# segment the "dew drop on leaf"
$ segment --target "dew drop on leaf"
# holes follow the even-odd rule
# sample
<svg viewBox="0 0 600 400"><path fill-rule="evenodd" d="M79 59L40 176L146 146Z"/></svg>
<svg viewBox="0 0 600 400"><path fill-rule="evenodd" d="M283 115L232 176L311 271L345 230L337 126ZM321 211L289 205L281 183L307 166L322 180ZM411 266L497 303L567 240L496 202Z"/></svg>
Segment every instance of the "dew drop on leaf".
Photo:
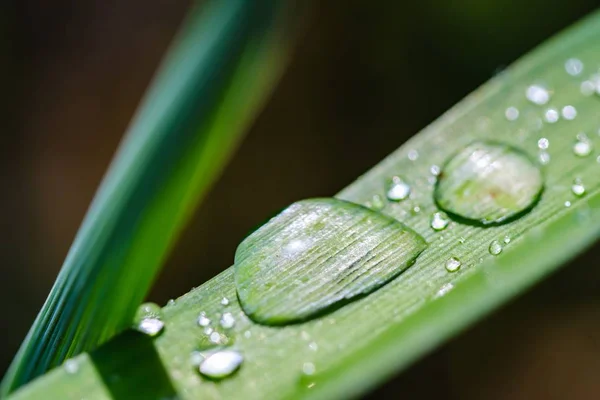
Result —
<svg viewBox="0 0 600 400"><path fill-rule="evenodd" d="M446 212L457 217L484 225L505 223L532 208L540 197L544 184L543 176L539 168L525 153L514 147L497 142L483 141L470 144L449 159L443 168L442 173L435 187L434 196L437 205Z"/></svg>
<svg viewBox="0 0 600 400"><path fill-rule="evenodd" d="M574 195L579 196L579 197L584 195L586 190L585 187L581 181L582 180L576 179L573 184L571 188L571 189Z"/></svg>
<svg viewBox="0 0 600 400"><path fill-rule="evenodd" d="M431 228L436 231L441 231L445 229L448 225L450 221L449 220L447 216L443 213L439 212L435 212L432 216L430 223Z"/></svg>
<svg viewBox="0 0 600 400"><path fill-rule="evenodd" d="M574 106L570 105L566 105L568 106L563 107L561 112L563 117L567 120L573 120L577 116L577 112Z"/></svg>
<svg viewBox="0 0 600 400"><path fill-rule="evenodd" d="M501 243L499 241L495 240L494 240L490 243L489 248L489 253L493 255L498 255L502 252L503 248Z"/></svg>
<svg viewBox="0 0 600 400"><path fill-rule="evenodd" d="M150 318L145 318L141 320L137 326L137 330L149 336L156 336L161 333L164 328L164 322L157 318L148 317Z"/></svg>
<svg viewBox="0 0 600 400"><path fill-rule="evenodd" d="M410 185L404 181L401 177L395 176L389 180L386 186L386 196L390 201L394 201L396 202L404 200L410 195L411 189Z"/></svg>
<svg viewBox="0 0 600 400"><path fill-rule="evenodd" d="M217 379L215 380L223 379L230 376L239 369L244 360L242 354L237 351L231 350L222 350L207 354L205 358L200 362L199 369L200 374L211 379Z"/></svg>
<svg viewBox="0 0 600 400"><path fill-rule="evenodd" d="M519 115L519 111L517 108L510 106L512 107L508 107L505 111L505 117L510 121L514 121L518 119Z"/></svg>
<svg viewBox="0 0 600 400"><path fill-rule="evenodd" d="M197 321L198 325L202 327L206 327L210 325L211 321L211 320L207 317L205 312L201 312L197 319Z"/></svg>
<svg viewBox="0 0 600 400"><path fill-rule="evenodd" d="M544 120L549 123L556 123L559 119L559 113L557 109L553 108L550 108L544 112Z"/></svg>
<svg viewBox="0 0 600 400"><path fill-rule="evenodd" d="M79 370L79 362L75 359L69 359L64 362L63 367L66 373L72 375L72 374L76 374Z"/></svg>
<svg viewBox="0 0 600 400"><path fill-rule="evenodd" d="M221 317L221 318L219 322L222 328L227 329L232 329L236 322L234 316L230 313L224 313Z"/></svg>
<svg viewBox="0 0 600 400"><path fill-rule="evenodd" d="M576 76L580 75L583 71L584 66L582 61L576 58L569 58L565 63L565 69L568 74L572 76Z"/></svg>
<svg viewBox="0 0 600 400"><path fill-rule="evenodd" d="M579 140L574 144L573 149L573 151L577 156L581 157L585 157L591 154L592 150L592 144L589 142L585 140Z"/></svg>
<svg viewBox="0 0 600 400"><path fill-rule="evenodd" d="M309 319L341 301L348 301L360 295L365 295L377 289L411 266L427 245L424 239L412 230L393 218L352 203L335 199L312 199L294 203L245 239L239 246L235 254L234 274L238 297L243 309L250 318L257 322L279 325ZM304 277L311 284L301 285L296 283Z"/></svg>
<svg viewBox="0 0 600 400"><path fill-rule="evenodd" d="M544 86L535 84L528 87L526 91L526 98L533 103L537 105L543 105L547 103L550 99L550 92Z"/></svg>
<svg viewBox="0 0 600 400"><path fill-rule="evenodd" d="M449 272L455 272L459 270L461 266L461 264L460 260L455 257L451 257L446 261L445 266L446 270Z"/></svg>
<svg viewBox="0 0 600 400"><path fill-rule="evenodd" d="M134 321L135 321L135 328L139 331L149 336L156 336L161 333L164 328L164 322L161 320L162 316L162 312L161 307L154 303L144 303L138 307Z"/></svg>

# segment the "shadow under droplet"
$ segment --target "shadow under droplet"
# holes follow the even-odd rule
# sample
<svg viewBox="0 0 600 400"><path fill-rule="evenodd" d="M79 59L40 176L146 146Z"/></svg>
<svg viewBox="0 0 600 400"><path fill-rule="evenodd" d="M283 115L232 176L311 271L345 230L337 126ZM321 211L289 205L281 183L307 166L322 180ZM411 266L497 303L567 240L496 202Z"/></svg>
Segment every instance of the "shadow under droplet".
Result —
<svg viewBox="0 0 600 400"><path fill-rule="evenodd" d="M156 350L152 338L135 331L127 331L90 354L90 359L113 399L117 400L136 399L146 399L177 398L176 391Z"/></svg>

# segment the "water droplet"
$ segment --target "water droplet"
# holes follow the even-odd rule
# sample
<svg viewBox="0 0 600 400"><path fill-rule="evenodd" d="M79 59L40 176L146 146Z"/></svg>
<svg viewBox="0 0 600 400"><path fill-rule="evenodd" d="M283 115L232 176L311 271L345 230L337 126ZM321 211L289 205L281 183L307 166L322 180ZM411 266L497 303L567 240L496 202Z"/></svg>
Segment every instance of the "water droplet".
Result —
<svg viewBox="0 0 600 400"><path fill-rule="evenodd" d="M528 87L526 91L526 96L528 100L535 104L540 105L544 105L549 101L550 97L550 93L545 87L540 85L535 84Z"/></svg>
<svg viewBox="0 0 600 400"><path fill-rule="evenodd" d="M568 105L562 108L562 116L567 120L573 120L577 116L577 112L575 108L576 107L570 106L572 105Z"/></svg>
<svg viewBox="0 0 600 400"><path fill-rule="evenodd" d="M451 257L446 261L445 266L446 270L449 272L454 272L459 270L461 266L461 261L455 257Z"/></svg>
<svg viewBox="0 0 600 400"><path fill-rule="evenodd" d="M399 274L413 264L416 258L427 246L423 238L393 218L355 204L335 199L312 199L294 203L245 239L237 249L235 257L235 283L242 308L253 320L268 324L283 324L308 319L341 301L346 301L373 291ZM291 256L283 254L288 243L299 240L307 244ZM310 279L311 285L296 285L297 280L305 276ZM265 285L271 285L269 290L264 290Z"/></svg>
<svg viewBox="0 0 600 400"><path fill-rule="evenodd" d="M137 330L149 336L156 336L161 333L164 327L164 323L160 319L156 318L144 318L138 323Z"/></svg>
<svg viewBox="0 0 600 400"><path fill-rule="evenodd" d="M564 206L568 208L569 207L571 207L571 202L569 201L565 201Z"/></svg>
<svg viewBox="0 0 600 400"><path fill-rule="evenodd" d="M170 299L168 300L166 305L169 306L173 306L177 303L176 302L174 299Z"/></svg>
<svg viewBox="0 0 600 400"><path fill-rule="evenodd" d="M582 82L580 86L580 92L585 96L591 96L595 94L596 92L596 85L593 81L589 80L585 80L587 81Z"/></svg>
<svg viewBox="0 0 600 400"><path fill-rule="evenodd" d="M199 368L199 372L204 376L213 379L222 379L231 375L239 369L244 359L241 353L233 350L221 350L207 355L201 362Z"/></svg>
<svg viewBox="0 0 600 400"><path fill-rule="evenodd" d="M549 145L549 140L546 138L540 138L538 141L538 148L542 150L544 150L548 149Z"/></svg>
<svg viewBox="0 0 600 400"><path fill-rule="evenodd" d="M489 253L493 255L497 255L501 253L503 249L503 248L500 242L496 240L495 240L491 242L489 246Z"/></svg>
<svg viewBox="0 0 600 400"><path fill-rule="evenodd" d="M375 210L380 210L384 208L385 206L385 204L382 198L379 194L375 194L372 198L371 202L371 208Z"/></svg>
<svg viewBox="0 0 600 400"><path fill-rule="evenodd" d="M302 373L305 375L309 376L314 375L315 371L316 373L316 368L314 364L310 362L305 362L302 367Z"/></svg>
<svg viewBox="0 0 600 400"><path fill-rule="evenodd" d="M224 313L221 317L220 321L220 325L225 329L230 329L234 326L236 321L235 320L234 316L230 313Z"/></svg>
<svg viewBox="0 0 600 400"><path fill-rule="evenodd" d="M460 237L459 239L459 243L464 244L466 241L467 240L463 237Z"/></svg>
<svg viewBox="0 0 600 400"><path fill-rule="evenodd" d="M386 194L387 198L391 201L401 201L406 199L410 195L411 189L409 185L401 178L397 176L395 176L388 182Z"/></svg>
<svg viewBox="0 0 600 400"><path fill-rule="evenodd" d="M507 235L506 234L503 240L503 241L505 244L509 244L511 241L511 237Z"/></svg>
<svg viewBox="0 0 600 400"><path fill-rule="evenodd" d="M558 121L559 119L559 113L557 109L553 108L549 108L549 109L545 111L544 116L545 121L549 123L554 123Z"/></svg>
<svg viewBox="0 0 600 400"><path fill-rule="evenodd" d="M512 107L508 107L505 112L505 117L510 121L515 121L519 116L519 111L517 108L510 106Z"/></svg>
<svg viewBox="0 0 600 400"><path fill-rule="evenodd" d="M311 351L317 351L318 349L318 344L315 342L310 342L308 346Z"/></svg>
<svg viewBox="0 0 600 400"><path fill-rule="evenodd" d="M448 225L449 223L450 222L448 218L445 214L440 212L435 212L431 218L430 225L433 230L438 231L444 230Z"/></svg>
<svg viewBox="0 0 600 400"><path fill-rule="evenodd" d="M438 298L443 296L450 292L454 287L455 286L451 283L446 283L448 284L444 284L438 291L435 296L435 298Z"/></svg>
<svg viewBox="0 0 600 400"><path fill-rule="evenodd" d="M540 195L543 188L543 178L540 170L525 153L509 145L489 141L472 143L451 157L443 168L443 173L437 183L434 193L435 201L439 207L450 214L485 225L507 222L533 207Z"/></svg>
<svg viewBox="0 0 600 400"><path fill-rule="evenodd" d="M580 75L583 71L584 66L582 61L576 58L569 58L565 63L565 69L568 74L572 76L576 76Z"/></svg>
<svg viewBox="0 0 600 400"><path fill-rule="evenodd" d="M418 159L419 155L418 151L413 149L408 152L408 159L412 161L414 161Z"/></svg>
<svg viewBox="0 0 600 400"><path fill-rule="evenodd" d="M575 143L573 147L573 151L577 156L581 157L585 157L592 153L592 144L589 142L580 140Z"/></svg>
<svg viewBox="0 0 600 400"><path fill-rule="evenodd" d="M252 332L248 330L247 329L244 333L244 337L247 339L251 338L252 336Z"/></svg>
<svg viewBox="0 0 600 400"><path fill-rule="evenodd" d="M550 162L551 158L550 159L550 154L544 151L541 151L538 155L538 159L541 165L546 165Z"/></svg>
<svg viewBox="0 0 600 400"><path fill-rule="evenodd" d="M210 325L211 321L206 315L204 312L201 312L197 320L198 325L202 327L206 327Z"/></svg>
<svg viewBox="0 0 600 400"><path fill-rule="evenodd" d="M575 195L580 197L584 195L586 190L585 187L581 181L582 180L576 179L573 184L571 188L572 191Z"/></svg>
<svg viewBox="0 0 600 400"><path fill-rule="evenodd" d="M214 330L211 334L210 332L209 338L210 342L214 343L215 344L219 344L222 342L222 338L220 333L215 331Z"/></svg>
<svg viewBox="0 0 600 400"><path fill-rule="evenodd" d="M438 177L441 172L441 168L437 165L432 165L430 168L430 172L433 176Z"/></svg>
<svg viewBox="0 0 600 400"><path fill-rule="evenodd" d="M229 299L227 297L223 297L221 301L220 302L221 305L226 306L230 304Z"/></svg>
<svg viewBox="0 0 600 400"><path fill-rule="evenodd" d="M599 155L596 159L597 163L600 163L600 157Z"/></svg>
<svg viewBox="0 0 600 400"><path fill-rule="evenodd" d="M73 359L69 359L64 362L63 367L66 373L69 374L76 374L79 370L79 363L77 360Z"/></svg>
<svg viewBox="0 0 600 400"><path fill-rule="evenodd" d="M160 306L154 303L148 302L140 305L137 310L135 319L138 320L148 317L162 318L162 310Z"/></svg>

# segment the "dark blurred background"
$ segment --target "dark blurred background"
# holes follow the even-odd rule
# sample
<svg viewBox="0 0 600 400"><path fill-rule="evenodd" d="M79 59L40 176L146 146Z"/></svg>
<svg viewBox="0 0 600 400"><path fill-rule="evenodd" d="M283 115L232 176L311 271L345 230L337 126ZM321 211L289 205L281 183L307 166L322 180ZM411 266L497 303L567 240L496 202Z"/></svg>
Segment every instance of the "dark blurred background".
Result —
<svg viewBox="0 0 600 400"><path fill-rule="evenodd" d="M409 2L382 0L314 1L287 72L222 177L196 213L149 298L163 305L231 265L235 247L248 231L282 207L301 198L333 195L501 69L547 38L591 12L599 0L448 0ZM0 174L1 265L0 300L3 306L0 372L4 371L46 297L90 201L128 123L160 59L185 14L189 1L159 0L53 0L5 0L0 3L0 86L3 92ZM600 317L598 310L599 277L592 272L597 247L545 282L372 393L372 398L519 399L593 399L600 393Z"/></svg>

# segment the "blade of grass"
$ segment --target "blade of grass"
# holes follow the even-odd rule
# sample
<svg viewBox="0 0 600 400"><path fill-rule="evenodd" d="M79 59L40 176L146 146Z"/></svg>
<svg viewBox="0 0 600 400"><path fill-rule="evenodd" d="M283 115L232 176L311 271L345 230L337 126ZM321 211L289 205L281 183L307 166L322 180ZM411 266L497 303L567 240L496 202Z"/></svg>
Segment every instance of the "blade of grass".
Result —
<svg viewBox="0 0 600 400"><path fill-rule="evenodd" d="M399 173L412 185L414 197L404 203L387 203L382 212L399 219L424 237L429 244L413 266L396 279L372 294L317 319L294 325L275 327L256 324L245 316L237 302L232 268L177 300L175 304L164 308L165 332L155 340L153 348L163 364L157 375L166 374L169 378L168 386L182 398L313 399L347 398L358 395L410 363L499 305L526 289L597 240L600 235L600 167L595 154L579 158L572 152L577 132L587 132L596 149L600 147L599 95L585 96L579 91L582 78L565 73L564 64L568 58L577 57L584 62L587 77L600 66L597 44L600 39L600 13L595 13L577 26L541 47L474 93L339 194L339 198L363 204L384 193L384 179ZM449 156L476 139L495 139L514 145L534 157L538 156L537 142L540 137L549 138L551 162L545 166L545 190L538 204L527 214L509 224L483 227L452 222L442 233L434 231L429 227L431 214L435 211L430 171L431 165L441 165ZM59 368L15 394L14 399L33 399L43 395L72 399L83 396L104 399L116 392L128 391L133 394L147 376L147 354L130 349L126 338L119 337L90 355L84 354L75 359L80 369L76 375ZM201 311L214 321L225 310L220 299L226 295L232 303L225 308L235 316L236 325L226 333L245 357L245 363L235 376L220 382L204 380L191 365L189 356L206 338L195 320ZM546 108L530 104L525 97L526 88L534 82L545 82L553 91L551 107L574 106L579 114L572 120L563 119L553 124L538 124ZM507 235L511 239L500 255L491 255L488 250L491 240L502 240ZM450 274L443 267L449 256L458 257L462 263L460 271ZM578 197L570 191L574 178L580 178L586 187L585 196ZM512 122L505 117L507 107L518 107L521 116ZM315 375L302 374L304 363L314 364ZM112 367L100 366L96 360L100 357L111 359ZM109 379L111 373L119 379Z"/></svg>
<svg viewBox="0 0 600 400"><path fill-rule="evenodd" d="M252 2L236 0L225 2L213 1L193 9L144 100L89 210L50 294L2 383L2 393L8 393L73 355L93 348L130 325L135 310L147 293L165 257L192 210L220 171L282 70L286 54L285 37L281 24L283 3L267 0Z"/></svg>

